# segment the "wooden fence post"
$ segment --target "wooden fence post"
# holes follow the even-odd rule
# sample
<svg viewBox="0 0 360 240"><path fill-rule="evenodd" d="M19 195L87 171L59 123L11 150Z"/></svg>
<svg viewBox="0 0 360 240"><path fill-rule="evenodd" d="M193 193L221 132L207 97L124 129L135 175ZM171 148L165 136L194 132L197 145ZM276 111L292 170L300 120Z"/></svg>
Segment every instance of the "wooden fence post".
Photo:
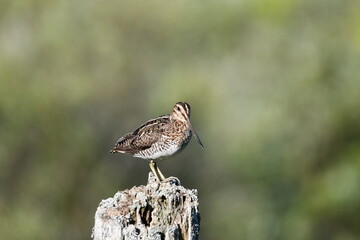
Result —
<svg viewBox="0 0 360 240"><path fill-rule="evenodd" d="M182 186L177 178L172 177L167 179L161 184L157 183L153 174L150 171L147 185L138 186L116 193L114 197L101 201L95 215L95 223L92 236L93 240L137 240L141 239L152 240L195 240L199 239L200 223L200 215L198 207L199 203L198 201L197 190L192 190L186 189Z"/></svg>

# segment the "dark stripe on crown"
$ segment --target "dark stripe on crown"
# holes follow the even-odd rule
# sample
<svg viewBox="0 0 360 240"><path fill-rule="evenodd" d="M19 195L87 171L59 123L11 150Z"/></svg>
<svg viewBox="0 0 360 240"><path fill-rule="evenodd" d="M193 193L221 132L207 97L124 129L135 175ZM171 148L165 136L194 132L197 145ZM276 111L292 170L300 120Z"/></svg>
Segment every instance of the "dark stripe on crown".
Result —
<svg viewBox="0 0 360 240"><path fill-rule="evenodd" d="M176 105L180 105L185 111L188 116L190 116L190 112L191 110L190 105L185 102L179 102L177 103L176 104Z"/></svg>

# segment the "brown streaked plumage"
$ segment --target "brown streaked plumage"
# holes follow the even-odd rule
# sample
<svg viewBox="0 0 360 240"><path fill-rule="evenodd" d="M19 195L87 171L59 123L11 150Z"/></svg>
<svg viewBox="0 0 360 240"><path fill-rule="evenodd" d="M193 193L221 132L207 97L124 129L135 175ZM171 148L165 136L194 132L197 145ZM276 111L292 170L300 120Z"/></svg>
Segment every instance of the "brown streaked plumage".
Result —
<svg viewBox="0 0 360 240"><path fill-rule="evenodd" d="M159 160L167 158L181 151L189 142L193 134L203 149L204 147L200 139L196 133L190 121L190 105L184 102L177 102L174 107L173 110L170 114L157 117L146 122L132 132L124 135L117 142L114 149L109 152L114 153L118 152L131 154L136 157L150 160L150 167L159 182L163 181L165 178L160 171L156 164L156 160Z"/></svg>

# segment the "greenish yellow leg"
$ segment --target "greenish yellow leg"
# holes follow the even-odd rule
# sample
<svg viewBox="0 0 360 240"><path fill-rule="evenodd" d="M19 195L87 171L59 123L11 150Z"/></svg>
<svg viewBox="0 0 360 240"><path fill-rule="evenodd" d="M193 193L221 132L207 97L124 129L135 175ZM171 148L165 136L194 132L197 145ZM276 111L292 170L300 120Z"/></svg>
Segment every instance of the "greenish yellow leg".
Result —
<svg viewBox="0 0 360 240"><path fill-rule="evenodd" d="M149 164L151 170L155 176L157 181L160 183L161 181L161 176L159 179L159 173L158 175L157 169L158 169L155 162L152 160L151 160Z"/></svg>
<svg viewBox="0 0 360 240"><path fill-rule="evenodd" d="M161 180L161 181L165 180L165 178L161 171L160 170L157 166L156 161L155 163L155 167L158 173Z"/></svg>

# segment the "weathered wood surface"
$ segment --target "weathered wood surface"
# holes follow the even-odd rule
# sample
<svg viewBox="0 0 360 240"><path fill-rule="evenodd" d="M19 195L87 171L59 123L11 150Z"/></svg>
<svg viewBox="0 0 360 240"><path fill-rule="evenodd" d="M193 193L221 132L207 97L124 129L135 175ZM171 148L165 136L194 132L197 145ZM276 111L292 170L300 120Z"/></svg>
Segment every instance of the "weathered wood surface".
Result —
<svg viewBox="0 0 360 240"><path fill-rule="evenodd" d="M149 177L147 185L138 186L116 193L114 197L102 200L95 214L95 223L92 236L93 240L137 240L141 239L154 240L192 240L199 239L200 223L200 215L198 207L199 203L198 201L197 190L192 190L186 189L182 186L177 178L172 177L165 180L162 184L157 183L153 174L149 172Z"/></svg>

